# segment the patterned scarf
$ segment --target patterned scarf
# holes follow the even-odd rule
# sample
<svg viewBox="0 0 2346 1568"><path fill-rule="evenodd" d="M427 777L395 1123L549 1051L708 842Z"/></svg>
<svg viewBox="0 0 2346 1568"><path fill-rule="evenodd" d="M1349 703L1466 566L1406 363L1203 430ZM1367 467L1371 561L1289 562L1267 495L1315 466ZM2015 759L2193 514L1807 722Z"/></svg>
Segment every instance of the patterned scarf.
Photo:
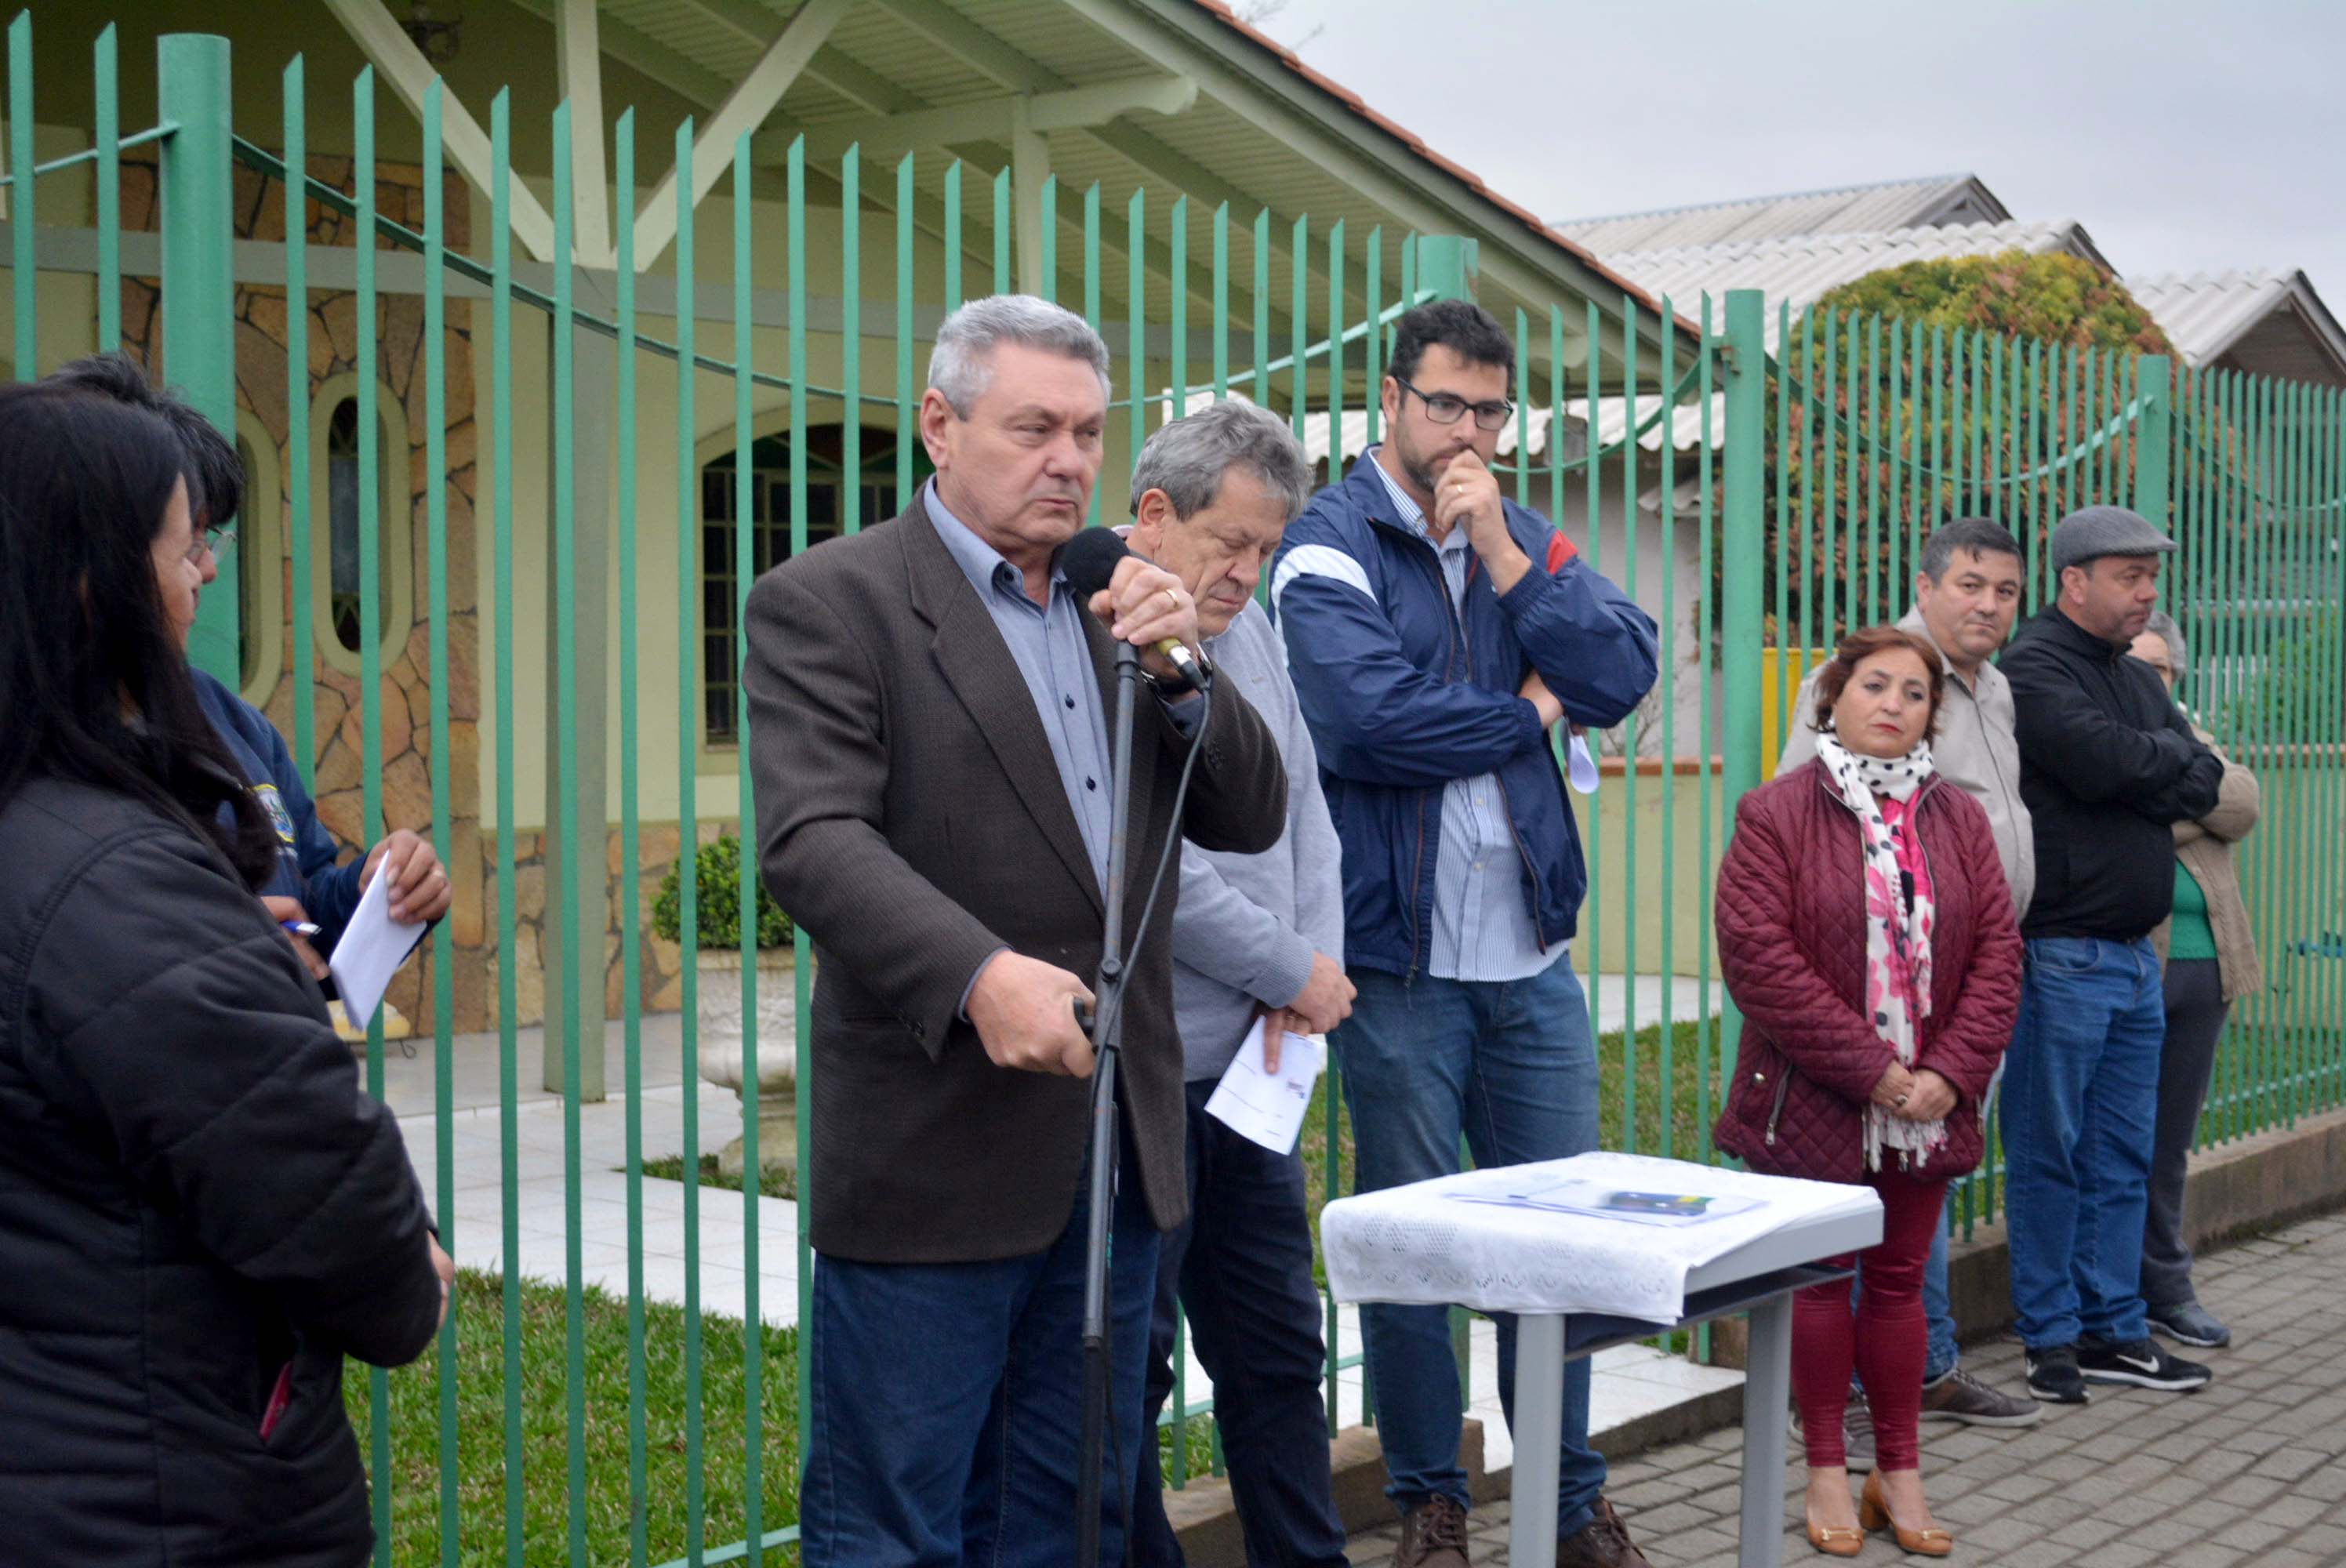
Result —
<svg viewBox="0 0 2346 1568"><path fill-rule="evenodd" d="M1867 938L1866 984L1869 1011L1878 1033L1910 1070L1916 1060L1919 1022L1930 1013L1933 900L1919 882L1910 908L1903 896L1899 855L1905 833L1913 830L1910 816L1902 827L1893 827L1877 802L1883 797L1908 803L1933 770L1927 739L1902 758L1885 759L1857 755L1829 733L1819 738L1819 756L1860 823L1863 849ZM1864 1110L1867 1167L1880 1169L1885 1146L1911 1155L1917 1169L1946 1137L1943 1121L1909 1122L1869 1100Z"/></svg>

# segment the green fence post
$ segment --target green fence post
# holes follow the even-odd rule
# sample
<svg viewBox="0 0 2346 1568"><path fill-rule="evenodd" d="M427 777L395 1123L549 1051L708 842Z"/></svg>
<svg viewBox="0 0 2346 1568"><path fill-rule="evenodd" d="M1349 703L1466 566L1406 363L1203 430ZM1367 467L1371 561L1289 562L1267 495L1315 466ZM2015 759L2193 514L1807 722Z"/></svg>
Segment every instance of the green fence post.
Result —
<svg viewBox="0 0 2346 1568"><path fill-rule="evenodd" d="M1424 235L1417 237L1417 289L1436 298L1473 300L1475 296L1475 281L1479 270L1478 240L1452 235ZM1341 323L1331 325L1331 339L1341 333ZM1374 399L1377 391L1372 386L1369 394Z"/></svg>
<svg viewBox="0 0 2346 1568"><path fill-rule="evenodd" d="M1418 236L1416 254L1416 284L1419 290L1441 299L1474 300L1479 243L1473 239L1449 235ZM1329 402L1331 431L1341 436L1341 366L1343 321L1333 295L1328 327L1331 372ZM1449 1310L1453 1345L1458 1365L1462 1410L1472 1402L1471 1373L1470 1314L1455 1306ZM1331 481L1340 476L1338 443L1332 441L1329 467ZM1366 400L1373 407L1381 395L1381 382L1365 387ZM1463 1139L1460 1147L1460 1169L1471 1168L1471 1156ZM1366 318L1371 334L1381 332L1372 311ZM1336 1157L1331 1111L1331 1160ZM1380 351L1373 360L1381 365L1384 357ZM1517 462L1526 461L1519 450Z"/></svg>
<svg viewBox="0 0 2346 1568"><path fill-rule="evenodd" d="M171 33L158 38L158 106L160 120L178 127L160 143L158 160L164 374L223 433L233 435L235 412L230 52L226 37ZM238 549L221 552L217 588L203 595L189 648L193 663L235 688L240 681Z"/></svg>
<svg viewBox="0 0 2346 1568"><path fill-rule="evenodd" d="M1727 348L1722 553L1721 656L1724 695L1723 784L1729 809L1760 783L1761 764L1762 598L1765 540L1765 491L1762 458L1765 427L1764 294L1755 290L1734 290L1727 293L1725 313ZM1722 1074L1731 1077L1739 1044L1740 1015L1730 998L1722 1014Z"/></svg>
<svg viewBox="0 0 2346 1568"><path fill-rule="evenodd" d="M2171 361L2165 355L2147 355L2138 361L2138 392L2142 406L2137 428L2136 471L2133 490L2133 509L2159 529L2167 529L2170 505Z"/></svg>

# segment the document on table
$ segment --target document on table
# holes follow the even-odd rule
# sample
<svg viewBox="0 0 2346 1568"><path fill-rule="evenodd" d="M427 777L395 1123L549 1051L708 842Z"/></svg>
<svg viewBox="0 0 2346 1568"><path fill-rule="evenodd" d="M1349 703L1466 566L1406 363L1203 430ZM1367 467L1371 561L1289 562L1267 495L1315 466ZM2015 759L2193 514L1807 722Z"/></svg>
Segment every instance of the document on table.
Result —
<svg viewBox="0 0 2346 1568"><path fill-rule="evenodd" d="M394 922L388 914L388 877L378 874L370 881L329 961L329 967L352 1027L365 1028L377 1012L391 977L410 954L425 928L424 923Z"/></svg>
<svg viewBox="0 0 2346 1568"><path fill-rule="evenodd" d="M1779 1177L1658 1157L1594 1152L1555 1161L1484 1168L1333 1200L1321 1213L1321 1234L1330 1289L1338 1301L1464 1305L1481 1311L1607 1314L1667 1324L1682 1315L1688 1273L1777 1233L1822 1227L1836 1243L1801 1257L1832 1256L1878 1240L1882 1203L1871 1187Z"/></svg>
<svg viewBox="0 0 2346 1568"><path fill-rule="evenodd" d="M1765 1207L1759 1197L1619 1188L1606 1183L1572 1179L1547 1184L1527 1181L1503 1194L1455 1194L1455 1201L1585 1216L1640 1225L1677 1228L1715 1221Z"/></svg>
<svg viewBox="0 0 2346 1568"><path fill-rule="evenodd" d="M1241 1135L1278 1154L1292 1152L1324 1058L1324 1045L1312 1038L1290 1033L1284 1033L1278 1073L1265 1071L1264 1019L1259 1015L1234 1059L1206 1104L1206 1111Z"/></svg>

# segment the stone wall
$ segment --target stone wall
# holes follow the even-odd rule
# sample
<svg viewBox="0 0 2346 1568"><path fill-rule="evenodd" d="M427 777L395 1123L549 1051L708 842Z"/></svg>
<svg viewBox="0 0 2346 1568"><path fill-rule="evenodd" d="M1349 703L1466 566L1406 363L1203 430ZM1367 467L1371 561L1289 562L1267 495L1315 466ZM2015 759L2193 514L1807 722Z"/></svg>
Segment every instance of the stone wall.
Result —
<svg viewBox="0 0 2346 1568"><path fill-rule="evenodd" d="M497 839L482 820L482 631L475 577L476 427L469 301L448 300L443 344L449 668L432 669L427 450L422 297L382 293L375 303L378 385L405 416L406 452L382 455L407 471L413 616L404 639L382 650L380 748L382 813L386 830L432 830L431 703L435 675L448 692L452 834L439 849L451 872L454 1027L460 1032L497 1028L502 962L515 966L517 1024L544 1019L546 916L543 833L525 829L516 839L516 942L510 956L498 953ZM235 290L238 403L277 444L278 517L291 524L287 294L281 287L240 284ZM317 757L313 785L321 821L346 846L363 842L362 684L315 653L310 659ZM678 852L678 823L643 823L639 835L640 1006L672 1011L680 1002L680 951L650 935L650 903ZM328 381L358 371L358 295L314 289L310 290L305 398L315 434L330 412L317 402ZM280 670L260 706L291 742L298 651L291 636L293 594L312 589L294 581L282 527L270 561L245 555L242 569L268 574L261 597L280 626ZM283 181L238 165L234 190L238 238L281 243L286 230ZM606 1011L617 1017L623 1005L621 833L612 829L605 854L610 918L603 946ZM160 341L158 281L127 277L121 284L125 349L153 371ZM376 167L375 199L383 217L420 232L425 216L420 167L384 162ZM434 958L429 942L395 977L387 996L422 1032L433 1027ZM156 219L154 164L133 156L122 167L122 225L151 231ZM351 246L356 220L309 200L302 216L311 245ZM451 173L444 182L445 234L452 251L470 249L470 209L464 184ZM353 188L350 158L311 158L310 176L345 193ZM328 550L326 518L311 515L311 550ZM314 606L313 636L332 637L322 606ZM731 824L702 823L703 842Z"/></svg>

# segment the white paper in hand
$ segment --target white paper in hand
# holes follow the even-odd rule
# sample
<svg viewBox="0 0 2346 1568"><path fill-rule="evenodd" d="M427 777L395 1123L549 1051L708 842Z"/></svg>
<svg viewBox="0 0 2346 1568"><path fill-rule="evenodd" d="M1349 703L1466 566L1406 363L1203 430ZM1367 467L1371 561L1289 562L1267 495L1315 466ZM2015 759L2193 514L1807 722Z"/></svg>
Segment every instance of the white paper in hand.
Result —
<svg viewBox="0 0 2346 1568"><path fill-rule="evenodd" d="M357 1028L365 1028L378 1010L391 977L413 950L425 928L424 923L394 922L388 914L388 878L379 873L369 882L328 963L351 1023Z"/></svg>
<svg viewBox="0 0 2346 1568"><path fill-rule="evenodd" d="M1567 763L1568 779L1572 789L1584 796L1594 796L1599 788L1600 775L1584 732L1576 728L1570 733Z"/></svg>
<svg viewBox="0 0 2346 1568"><path fill-rule="evenodd" d="M1284 1034L1278 1074L1264 1070L1264 1019L1259 1015L1204 1109L1239 1135L1273 1152L1286 1155L1294 1149L1324 1056L1324 1046L1315 1039L1291 1033Z"/></svg>

